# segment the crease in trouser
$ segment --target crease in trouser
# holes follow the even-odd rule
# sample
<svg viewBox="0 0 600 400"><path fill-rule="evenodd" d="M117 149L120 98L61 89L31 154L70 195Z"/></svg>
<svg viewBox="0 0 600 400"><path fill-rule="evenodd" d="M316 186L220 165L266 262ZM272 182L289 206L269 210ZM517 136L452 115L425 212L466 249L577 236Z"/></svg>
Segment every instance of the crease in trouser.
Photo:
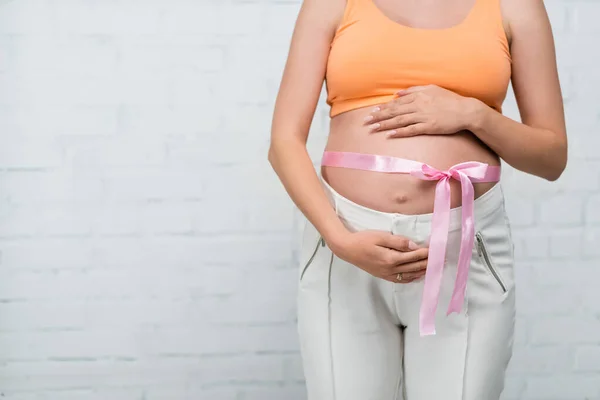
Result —
<svg viewBox="0 0 600 400"><path fill-rule="evenodd" d="M332 272L335 255L331 251L331 257L329 261L328 270L328 291L327 289L328 297L327 311L328 317L328 337L329 341L328 345L329 351L330 371L331 377L331 390L332 400L337 400L336 393L336 383L334 367L334 363L332 339L332 320L331 316L332 312L331 307L331 292ZM336 215L338 215L338 203L337 199L334 199L334 206Z"/></svg>
<svg viewBox="0 0 600 400"><path fill-rule="evenodd" d="M310 339L310 346L303 349L304 361L312 367L304 372L309 374L307 377L308 400L338 400L336 393L336 379L334 369L334 358L332 342L332 318L331 295L331 277L334 259L333 253L327 255L327 261L323 260L327 279L325 290L322 296L310 296L304 299L301 310L302 314L301 322L303 326L301 330Z"/></svg>
<svg viewBox="0 0 600 400"><path fill-rule="evenodd" d="M329 263L328 272L329 279L328 280L328 303L327 307L328 311L327 313L328 321L328 338L329 342L328 344L330 368L331 380L330 378L331 386L331 400L337 400L336 393L336 382L334 368L333 355L332 336L331 299L331 276L333 267L334 255L332 251L331 256Z"/></svg>
<svg viewBox="0 0 600 400"><path fill-rule="evenodd" d="M401 339L402 341L401 345L402 351L400 355L399 355L402 359L401 367L398 375L396 388L396 392L393 400L406 400L405 387L403 380L404 378L404 352L403 348L404 344L403 342L403 338Z"/></svg>

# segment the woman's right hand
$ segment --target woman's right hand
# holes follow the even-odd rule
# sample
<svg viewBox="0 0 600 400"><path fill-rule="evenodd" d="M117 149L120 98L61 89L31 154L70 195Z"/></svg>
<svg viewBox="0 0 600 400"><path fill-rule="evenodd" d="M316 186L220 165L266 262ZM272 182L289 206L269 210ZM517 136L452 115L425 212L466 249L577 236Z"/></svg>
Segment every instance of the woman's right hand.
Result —
<svg viewBox="0 0 600 400"><path fill-rule="evenodd" d="M425 274L428 257L428 248L420 247L407 238L382 231L366 230L357 232L349 232L340 240L336 244L330 243L330 247L336 256L362 269L376 277L396 283L408 283L421 278ZM402 281L397 279L399 273L402 273Z"/></svg>

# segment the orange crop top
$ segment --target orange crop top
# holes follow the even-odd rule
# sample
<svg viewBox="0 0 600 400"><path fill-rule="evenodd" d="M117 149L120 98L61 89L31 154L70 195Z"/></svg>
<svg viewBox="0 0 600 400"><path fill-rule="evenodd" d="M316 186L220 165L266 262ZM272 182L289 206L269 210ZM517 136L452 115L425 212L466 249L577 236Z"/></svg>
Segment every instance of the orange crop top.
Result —
<svg viewBox="0 0 600 400"><path fill-rule="evenodd" d="M499 112L506 95L511 73L511 59L508 42L503 27L499 0L477 0L463 21L453 27L438 29L412 28L393 21L371 0L347 0L345 12L331 45L326 74L327 102L331 107L330 113L331 117L350 110L386 102L394 98L397 91L412 86L434 84L462 95L479 99Z"/></svg>

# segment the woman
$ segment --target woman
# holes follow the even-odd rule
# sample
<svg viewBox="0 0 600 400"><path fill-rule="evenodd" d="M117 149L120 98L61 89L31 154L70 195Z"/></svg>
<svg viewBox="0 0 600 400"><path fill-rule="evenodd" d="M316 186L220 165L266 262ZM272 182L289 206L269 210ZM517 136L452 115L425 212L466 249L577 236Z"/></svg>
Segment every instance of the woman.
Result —
<svg viewBox="0 0 600 400"><path fill-rule="evenodd" d="M305 0L297 21L274 112L269 160L293 201L308 219L303 240L298 311L300 339L309 400L497 400L503 390L505 373L512 351L515 309L513 246L500 183L500 159L524 172L552 181L563 173L567 157L566 129L551 28L542 0ZM331 118L330 134L318 175L304 146L324 79ZM504 117L500 110L511 80L523 123Z"/></svg>

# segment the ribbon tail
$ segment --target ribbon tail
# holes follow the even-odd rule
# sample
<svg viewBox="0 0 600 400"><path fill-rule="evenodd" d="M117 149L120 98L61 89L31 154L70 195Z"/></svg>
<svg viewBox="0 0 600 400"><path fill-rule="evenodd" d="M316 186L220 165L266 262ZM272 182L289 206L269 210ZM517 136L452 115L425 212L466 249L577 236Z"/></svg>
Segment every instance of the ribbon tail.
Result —
<svg viewBox="0 0 600 400"><path fill-rule="evenodd" d="M462 215L462 223L461 242L458 260L456 277L454 289L448 310L448 315L454 312L459 313L462 309L464 302L468 277L468 273L471 260L474 241L474 190L473 185L470 179L466 174L459 172L461 184L462 200L462 205L461 209Z"/></svg>
<svg viewBox="0 0 600 400"><path fill-rule="evenodd" d="M444 177L438 181L436 186L434 208L429 248L428 264L426 269L422 300L420 309L419 326L421 336L430 335L435 335L435 316L438 303L444 268L449 226L450 208L450 185L448 177Z"/></svg>

